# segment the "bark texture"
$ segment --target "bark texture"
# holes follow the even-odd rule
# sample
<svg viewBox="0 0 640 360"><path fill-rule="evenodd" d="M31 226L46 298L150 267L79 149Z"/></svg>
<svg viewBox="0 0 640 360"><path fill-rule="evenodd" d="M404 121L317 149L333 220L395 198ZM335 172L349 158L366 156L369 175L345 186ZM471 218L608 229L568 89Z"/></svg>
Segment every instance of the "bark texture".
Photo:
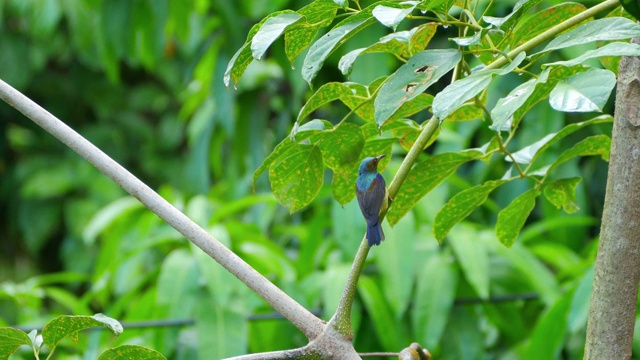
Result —
<svg viewBox="0 0 640 360"><path fill-rule="evenodd" d="M584 359L592 360L615 359L630 359L640 276L640 57L622 57L617 84L615 115L605 200L598 252L596 261ZM640 43L638 38L632 42Z"/></svg>

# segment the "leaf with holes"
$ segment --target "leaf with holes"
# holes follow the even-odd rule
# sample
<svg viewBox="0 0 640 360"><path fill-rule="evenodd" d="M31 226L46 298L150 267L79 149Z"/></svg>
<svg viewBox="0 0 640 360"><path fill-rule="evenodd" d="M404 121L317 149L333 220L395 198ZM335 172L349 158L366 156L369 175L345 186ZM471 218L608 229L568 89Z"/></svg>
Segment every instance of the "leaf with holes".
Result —
<svg viewBox="0 0 640 360"><path fill-rule="evenodd" d="M532 188L516 198L505 208L499 212L495 230L495 232L500 242L507 247L511 247L517 238L529 215L535 206L535 200L540 195L540 191L536 188Z"/></svg>
<svg viewBox="0 0 640 360"><path fill-rule="evenodd" d="M407 213L412 209L419 200L441 183L461 165L466 162L476 159L482 156L482 152L474 150L469 151L445 153L432 156L426 160L415 165L410 171L405 181L394 199L387 216L389 223L393 226Z"/></svg>
<svg viewBox="0 0 640 360"><path fill-rule="evenodd" d="M462 106L465 102L478 94L486 88L490 83L494 75L505 75L512 71L523 61L526 56L525 52L521 52L511 63L500 69L492 70L481 70L468 76L468 77L455 81L435 96L433 103L433 112L436 117L442 121L449 115Z"/></svg>
<svg viewBox="0 0 640 360"><path fill-rule="evenodd" d="M552 107L558 111L571 112L590 112L597 111L601 112L609 97L616 83L616 79L615 74L608 70L602 69L590 69L585 72L570 77L558 83L554 89L550 92L549 102Z"/></svg>
<svg viewBox="0 0 640 360"><path fill-rule="evenodd" d="M566 178L552 181L544 187L544 196L558 209L562 208L566 213L571 214L575 213L580 209L576 202L575 190L578 184L583 179L579 177L575 177L571 178Z"/></svg>
<svg viewBox="0 0 640 360"><path fill-rule="evenodd" d="M438 242L442 243L452 227L472 213L471 212L486 201L490 193L499 186L510 180L495 180L493 181L488 181L483 184L475 186L460 192L450 199L438 212L435 217L433 228L434 235Z"/></svg>
<svg viewBox="0 0 640 360"><path fill-rule="evenodd" d="M316 145L296 144L283 153L269 168L269 177L274 194L279 203L286 207L292 213L305 207L315 198L323 183L323 176L324 170L321 151Z"/></svg>
<svg viewBox="0 0 640 360"><path fill-rule="evenodd" d="M411 100L421 94L430 86L456 66L462 57L458 50L447 49L445 50L428 50L420 52L411 58L392 75L388 78L382 86L374 102L375 114L375 121L378 126L382 126L403 104Z"/></svg>

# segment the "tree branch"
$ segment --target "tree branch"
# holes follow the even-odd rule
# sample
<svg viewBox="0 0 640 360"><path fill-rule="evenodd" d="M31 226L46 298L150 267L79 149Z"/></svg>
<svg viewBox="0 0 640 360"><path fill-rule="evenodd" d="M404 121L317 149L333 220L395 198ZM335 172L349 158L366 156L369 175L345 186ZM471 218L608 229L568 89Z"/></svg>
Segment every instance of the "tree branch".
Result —
<svg viewBox="0 0 640 360"><path fill-rule="evenodd" d="M93 165L100 171L115 182L206 253L255 292L299 329L311 340L317 337L325 327L323 322L277 287L203 229L137 178L99 149L61 121L31 100L0 79L0 98L29 118Z"/></svg>

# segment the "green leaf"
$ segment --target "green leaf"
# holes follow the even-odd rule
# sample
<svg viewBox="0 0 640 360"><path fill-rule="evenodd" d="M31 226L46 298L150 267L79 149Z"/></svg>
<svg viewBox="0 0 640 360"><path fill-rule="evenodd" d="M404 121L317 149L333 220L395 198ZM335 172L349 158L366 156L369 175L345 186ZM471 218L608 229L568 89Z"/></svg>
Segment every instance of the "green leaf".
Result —
<svg viewBox="0 0 640 360"><path fill-rule="evenodd" d="M137 345L122 345L115 348L109 349L104 352L99 356L98 360L127 360L131 359L152 360L166 360L166 358L160 353L152 349Z"/></svg>
<svg viewBox="0 0 640 360"><path fill-rule="evenodd" d="M369 47L356 49L348 53L341 58L339 62L338 67L342 73L346 75L350 74L352 68L355 61L361 54L368 53L384 52L392 54L398 57L406 58L411 56L425 48L437 30L437 24L433 23L427 23L406 31L395 32L380 38L380 40Z"/></svg>
<svg viewBox="0 0 640 360"><path fill-rule="evenodd" d="M610 153L611 139L606 135L596 135L587 138L579 142L575 146L561 154L549 168L546 173L549 173L558 166L571 159L578 156L584 156L601 155L603 160L608 161Z"/></svg>
<svg viewBox="0 0 640 360"><path fill-rule="evenodd" d="M450 314L455 298L456 289L458 284L458 273L449 257L443 254L437 254L426 261L419 274L411 315L411 319L416 338L426 348L435 348L439 344Z"/></svg>
<svg viewBox="0 0 640 360"><path fill-rule="evenodd" d="M552 27L584 11L586 8L583 4L575 3L562 3L540 11L534 14L516 28L513 38L511 42L511 49L515 48L520 45Z"/></svg>
<svg viewBox="0 0 640 360"><path fill-rule="evenodd" d="M402 326L395 320L388 304L386 303L385 298L376 282L369 277L364 276L359 279L357 286L359 294L366 308L369 315L372 319L374 324L374 329L377 335L378 340L386 350L391 350L400 348L404 345L402 342L407 336L406 327ZM395 336L388 336L391 332Z"/></svg>
<svg viewBox="0 0 640 360"><path fill-rule="evenodd" d="M640 19L640 2L637 1L639 0L621 0L620 2L623 8L637 20Z"/></svg>
<svg viewBox="0 0 640 360"><path fill-rule="evenodd" d="M443 50L428 50L418 53L409 59L407 63L403 65L392 75L388 78L382 86L374 102L375 114L375 121L380 127L405 103L416 97L422 93L430 86L452 69L454 68L461 58L461 54L458 50L447 49Z"/></svg>
<svg viewBox="0 0 640 360"><path fill-rule="evenodd" d="M482 19L486 22L498 28L505 30L509 30L513 28L524 14L531 8L537 5L542 0L519 0L515 5L511 13L504 17L500 18L488 16L483 16Z"/></svg>
<svg viewBox="0 0 640 360"><path fill-rule="evenodd" d="M365 144L365 139L360 128L356 125L347 122L343 122L335 128L318 134L312 137L312 141L319 147L322 153L322 157L328 168L335 169L346 167L352 169L357 163Z"/></svg>
<svg viewBox="0 0 640 360"><path fill-rule="evenodd" d="M572 66L580 64L589 59L607 56L640 56L640 45L634 43L618 42L613 42L596 49L586 51L582 55L570 60L547 63L542 66Z"/></svg>
<svg viewBox="0 0 640 360"><path fill-rule="evenodd" d="M516 112L520 108L524 105L529 98L534 92L538 84L546 82L550 71L549 69L545 69L537 79L532 79L520 85L511 91L506 97L498 99L497 103L491 112L492 124L489 128L497 132L502 131L509 131L510 129L504 127Z"/></svg>
<svg viewBox="0 0 640 360"><path fill-rule="evenodd" d="M399 23L409 15L414 9L419 2L417 1L406 1L399 4L394 4L393 6L379 5L373 9L372 14L380 23L394 30L395 31Z"/></svg>
<svg viewBox="0 0 640 360"><path fill-rule="evenodd" d="M354 98L354 92L348 83L331 82L322 85L309 99L302 108L299 113L296 122L299 123L314 111L320 107L334 100L343 100L347 98L352 98L350 103L354 106L367 100L366 98Z"/></svg>
<svg viewBox="0 0 640 360"><path fill-rule="evenodd" d="M475 96L485 89L490 83L494 75L504 75L510 73L525 59L526 55L523 51L509 64L502 69L490 70L481 70L472 74L465 78L457 80L436 95L433 102L433 112L436 117L442 121L467 101Z"/></svg>
<svg viewBox="0 0 640 360"><path fill-rule="evenodd" d="M606 40L621 40L640 36L640 25L628 19L620 17L615 17L611 18L605 18L592 21L584 24L569 32L562 34L555 38L541 51L533 55L577 45L586 44L592 42Z"/></svg>
<svg viewBox="0 0 640 360"><path fill-rule="evenodd" d="M572 298L575 291L573 290L563 295L546 313L539 318L530 337L530 341L522 357L523 360L546 359L553 359L558 358L563 347L566 331L567 333L567 320Z"/></svg>
<svg viewBox="0 0 640 360"><path fill-rule="evenodd" d="M460 266L465 277L478 296L482 299L488 299L489 295L490 281L489 256L487 246L481 242L477 235L477 229L469 226L459 226L453 231L449 241L447 242L452 248L457 261Z"/></svg>
<svg viewBox="0 0 640 360"><path fill-rule="evenodd" d="M460 107L455 111L451 114L445 118L445 121L460 122L477 120L482 119L484 114L482 109L474 104L470 105L464 105Z"/></svg>
<svg viewBox="0 0 640 360"><path fill-rule="evenodd" d="M492 191L499 186L510 180L495 180L485 182L484 184L478 185L462 191L458 193L447 202L438 212L435 217L433 228L434 236L441 244L453 226L465 218L479 206L485 202Z"/></svg>
<svg viewBox="0 0 640 360"><path fill-rule="evenodd" d="M196 304L194 315L195 321L195 327L198 343L198 358L203 359L224 359L245 354L248 346L249 327L246 315L229 308L209 303L210 298L206 297L202 297Z"/></svg>
<svg viewBox="0 0 640 360"><path fill-rule="evenodd" d="M230 60L225 71L223 79L225 86L229 86L232 79L234 84L236 84L248 66L253 60L251 47L252 39L266 21L273 17L276 17L281 14L292 13L291 9L283 11L275 12L262 19L259 23L254 25L250 30L244 45L236 52Z"/></svg>
<svg viewBox="0 0 640 360"><path fill-rule="evenodd" d="M594 272L594 268L592 267L587 270L580 280L576 287L569 311L567 322L569 331L574 333L586 328L590 305L590 300L592 291Z"/></svg>
<svg viewBox="0 0 640 360"><path fill-rule="evenodd" d="M59 316L48 322L43 328L42 333L44 344L50 349L54 349L62 339L68 336L77 339L78 331L98 326L104 326L110 329L116 335L123 333L123 326L116 320L100 314L92 316Z"/></svg>
<svg viewBox="0 0 640 360"><path fill-rule="evenodd" d="M432 156L426 160L415 165L410 171L407 177L391 206L387 215L387 218L392 226L398 223L401 218L412 209L419 200L442 182L461 165L466 162L480 157L484 154L478 151L473 150L471 151L452 153L444 153Z"/></svg>
<svg viewBox="0 0 640 360"><path fill-rule="evenodd" d="M327 57L339 46L359 31L367 27L375 22L375 20L368 11L363 11L346 19L338 24L314 43L310 48L304 60L302 71L302 78L310 84L313 80L323 65Z"/></svg>
<svg viewBox="0 0 640 360"><path fill-rule="evenodd" d="M586 71L586 68L582 66L574 66L572 67L550 67L551 71L549 73L545 82L540 81L533 92L527 99L516 111L513 116L513 121L510 126L511 130L516 128L521 120L529 111L535 105L540 101L548 97L550 93L558 82L573 75ZM541 77L546 73L542 72Z"/></svg>
<svg viewBox="0 0 640 360"><path fill-rule="evenodd" d="M608 70L602 69L590 69L585 72L573 76L559 82L550 94L549 102L552 107L558 111L571 112L584 112L601 111L608 99L616 83L616 78L614 73Z"/></svg>
<svg viewBox="0 0 640 360"><path fill-rule="evenodd" d="M322 154L317 146L310 145L296 144L281 155L269 168L269 177L274 194L279 203L288 208L291 213L300 210L310 203L315 197L319 191L323 183L323 177L324 169L322 159Z"/></svg>
<svg viewBox="0 0 640 360"><path fill-rule="evenodd" d="M522 227L535 205L536 198L540 195L540 191L536 188L532 188L516 198L509 205L499 212L496 225L495 231L498 238L501 243L508 247L511 247L517 238Z"/></svg>
<svg viewBox="0 0 640 360"><path fill-rule="evenodd" d="M32 346L32 342L28 335L23 331L17 329L6 327L0 327L0 359L8 359L10 355L14 353L19 347L23 345Z"/></svg>
<svg viewBox="0 0 640 360"><path fill-rule="evenodd" d="M549 134L540 140L511 154L517 163L524 164L529 164L534 162L541 154L558 141L575 132L588 126L597 124L610 123L614 120L610 115L602 115L586 121L567 125L558 132ZM506 157L506 161L511 161L511 157Z"/></svg>
<svg viewBox="0 0 640 360"><path fill-rule="evenodd" d="M267 19L253 37L251 43L251 50L253 58L257 60L261 60L264 54L270 45L289 27L297 23L302 17L301 15L291 12L284 12Z"/></svg>
<svg viewBox="0 0 640 360"><path fill-rule="evenodd" d="M299 54L312 43L316 36L319 28L329 26L335 17L337 10L341 6L330 0L315 0L298 10L297 13L304 17L305 22L301 23L297 26L288 29L285 33L285 52L287 57L292 64Z"/></svg>
<svg viewBox="0 0 640 360"><path fill-rule="evenodd" d="M296 145L296 144L289 136L279 143L273 151L263 162L258 169L254 172L252 186L253 184L253 190L255 193L255 186L258 179L261 174L266 170L278 159L284 154Z"/></svg>
<svg viewBox="0 0 640 360"><path fill-rule="evenodd" d="M572 214L578 211L579 207L576 202L576 198L575 191L576 187L583 178L577 177L572 178L568 178L552 181L544 187L544 196L557 208L562 208L566 213Z"/></svg>
<svg viewBox="0 0 640 360"><path fill-rule="evenodd" d="M393 230L385 228L386 240L384 251L375 254L375 259L382 281L382 288L385 296L394 313L395 319L400 320L405 312L411 301L412 291L416 274L415 264L417 260L416 253L406 249L414 249L417 242L416 225L413 217L407 217L395 226Z"/></svg>

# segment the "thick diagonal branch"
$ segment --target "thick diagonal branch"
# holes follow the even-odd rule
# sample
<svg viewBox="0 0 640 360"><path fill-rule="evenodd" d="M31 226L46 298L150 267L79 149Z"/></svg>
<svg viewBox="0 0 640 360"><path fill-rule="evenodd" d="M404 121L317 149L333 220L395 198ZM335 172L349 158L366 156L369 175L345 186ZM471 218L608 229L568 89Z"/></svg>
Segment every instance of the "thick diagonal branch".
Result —
<svg viewBox="0 0 640 360"><path fill-rule="evenodd" d="M137 178L95 146L61 121L0 79L0 98L15 108L73 150L93 165L100 171L119 185L130 194L140 200L143 204L196 245L244 283L299 329L311 340L315 339L322 331L324 327L323 322L277 287L203 229Z"/></svg>

